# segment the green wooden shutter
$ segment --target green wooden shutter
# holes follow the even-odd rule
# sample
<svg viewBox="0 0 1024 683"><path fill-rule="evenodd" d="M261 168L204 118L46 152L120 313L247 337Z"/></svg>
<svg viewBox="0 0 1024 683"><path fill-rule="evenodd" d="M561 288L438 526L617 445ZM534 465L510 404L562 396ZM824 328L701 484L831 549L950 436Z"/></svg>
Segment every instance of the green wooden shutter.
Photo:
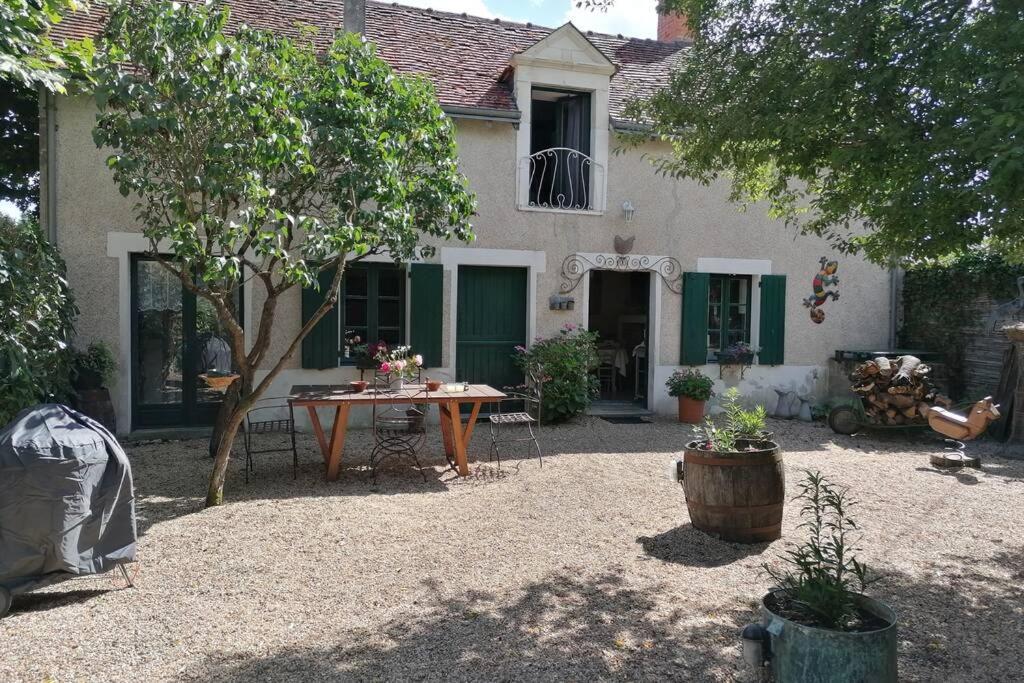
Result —
<svg viewBox="0 0 1024 683"><path fill-rule="evenodd" d="M682 318L680 364L685 365L704 365L707 361L708 302L709 298L710 275L705 273L684 272L682 302L683 307Z"/></svg>
<svg viewBox="0 0 1024 683"><path fill-rule="evenodd" d="M786 275L762 275L760 281L761 294L760 299L760 333L758 363L764 365L784 365L785 332L785 311Z"/></svg>
<svg viewBox="0 0 1024 683"><path fill-rule="evenodd" d="M339 326L338 307L337 303L317 324L302 341L302 367L309 369L324 369L338 367L339 349ZM302 293L302 325L309 321L325 300L334 277L336 270L331 269L318 274L319 289L303 288Z"/></svg>
<svg viewBox="0 0 1024 683"><path fill-rule="evenodd" d="M411 316L410 343L414 351L423 356L425 366L429 368L437 368L442 366L443 289L443 267L439 264L425 264L415 263L410 266L410 282Z"/></svg>

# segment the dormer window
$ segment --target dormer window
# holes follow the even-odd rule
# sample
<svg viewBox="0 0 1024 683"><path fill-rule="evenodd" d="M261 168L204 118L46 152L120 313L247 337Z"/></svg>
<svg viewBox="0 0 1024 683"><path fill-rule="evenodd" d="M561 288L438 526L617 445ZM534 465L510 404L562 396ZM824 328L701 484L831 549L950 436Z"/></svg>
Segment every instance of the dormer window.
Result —
<svg viewBox="0 0 1024 683"><path fill-rule="evenodd" d="M606 167L609 149L609 94L610 80L616 69L612 61L571 24L566 24L512 58L510 64L517 104L522 116L516 141L517 159L516 202L519 210L569 212L598 215L605 211L607 187Z"/></svg>
<svg viewBox="0 0 1024 683"><path fill-rule="evenodd" d="M534 87L532 91L529 170L529 203L531 207L575 210L592 210L594 205L592 193L594 166L591 156L592 136L592 93Z"/></svg>

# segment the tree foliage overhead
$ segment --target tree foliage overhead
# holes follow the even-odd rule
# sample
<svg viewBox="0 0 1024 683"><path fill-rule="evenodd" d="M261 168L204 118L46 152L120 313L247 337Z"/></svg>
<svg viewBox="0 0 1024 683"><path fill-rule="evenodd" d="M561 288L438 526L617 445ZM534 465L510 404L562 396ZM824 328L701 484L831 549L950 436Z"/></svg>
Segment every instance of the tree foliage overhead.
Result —
<svg viewBox="0 0 1024 683"><path fill-rule="evenodd" d="M88 40L69 42L63 45L56 45L48 35L49 30L67 12L80 9L83 3L76 0L0 0L0 81L31 87L40 85L51 91L63 93L68 75L72 73L80 74L86 72L92 53L92 42Z"/></svg>
<svg viewBox="0 0 1024 683"><path fill-rule="evenodd" d="M476 203L458 169L454 127L441 109L431 85L423 79L397 76L375 53L375 48L352 35L341 35L318 52L311 32L292 39L247 28L228 33L228 10L217 5L180 5L168 1L118 4L110 15L98 68L96 96L101 109L94 135L97 145L112 150L108 163L123 194L137 196L136 215L153 253L192 293L211 302L228 334L234 364L241 379L241 399L231 413L218 449L207 503L219 504L232 440L243 415L264 392L299 347L303 338L335 303L346 259L384 252L401 262L431 251L419 243L426 237L472 239L469 221ZM337 268L323 305L300 330L279 331L289 342L283 355L270 355L275 313L281 295L297 286L316 286L320 272ZM233 302L243 281L257 287L264 302L248 348ZM267 372L256 380L257 368Z"/></svg>
<svg viewBox="0 0 1024 683"><path fill-rule="evenodd" d="M707 181L728 174L736 200L768 200L772 212L849 250L862 249L872 261L939 256L990 241L1004 251L1024 248L1024 14L1024 3L1011 0L668 0L661 4L686 15L697 37L692 48L686 51L667 88L635 109L674 145L674 154L660 165L669 174ZM863 220L870 232L861 235L857 224ZM610 0L589 0L583 4L607 5Z"/></svg>
<svg viewBox="0 0 1024 683"><path fill-rule="evenodd" d="M77 309L65 278L64 264L54 245L50 244L33 219L25 219L19 222L0 214L0 304L0 427L8 422L22 409L48 399L64 399L69 390L69 358L67 350Z"/></svg>

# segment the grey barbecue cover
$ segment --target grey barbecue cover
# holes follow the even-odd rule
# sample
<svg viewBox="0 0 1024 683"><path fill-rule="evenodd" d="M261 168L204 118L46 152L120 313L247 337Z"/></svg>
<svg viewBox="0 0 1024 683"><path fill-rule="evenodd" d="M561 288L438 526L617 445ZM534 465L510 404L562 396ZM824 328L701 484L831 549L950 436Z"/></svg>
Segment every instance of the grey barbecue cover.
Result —
<svg viewBox="0 0 1024 683"><path fill-rule="evenodd" d="M101 573L135 559L137 537L132 477L128 458L112 434L94 420L63 405L45 403L21 412L0 434L0 584L14 593L67 576Z"/></svg>

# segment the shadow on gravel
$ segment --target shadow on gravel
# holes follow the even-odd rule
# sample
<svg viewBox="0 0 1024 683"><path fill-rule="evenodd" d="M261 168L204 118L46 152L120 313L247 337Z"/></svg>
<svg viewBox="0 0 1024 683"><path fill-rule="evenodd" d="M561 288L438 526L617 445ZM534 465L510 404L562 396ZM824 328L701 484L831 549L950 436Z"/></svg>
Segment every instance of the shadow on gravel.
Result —
<svg viewBox="0 0 1024 683"><path fill-rule="evenodd" d="M1020 681L1020 645L1024 636L1024 546L999 552L982 562L976 557L949 555L927 567L921 574L883 572L882 580L870 592L890 604L899 616L900 676L908 680Z"/></svg>
<svg viewBox="0 0 1024 683"><path fill-rule="evenodd" d="M428 680L432 681L523 680L718 680L729 677L738 662L737 631L753 616L741 610L719 614L714 620L694 628L679 625L695 615L678 612L657 613L657 593L632 589L619 574L606 573L595 578L581 578L578 571L567 569L531 584L513 601L491 592L476 592L459 599L439 600L427 616L397 617L380 628L325 634L333 643L280 649L265 655L214 657L183 674L184 680L246 683L257 680Z"/></svg>
<svg viewBox="0 0 1024 683"><path fill-rule="evenodd" d="M770 543L750 544L741 544L718 540L693 527L688 523L652 537L638 537L637 542L641 544L647 555L658 560L695 567L721 567L754 555L760 555L770 547Z"/></svg>

